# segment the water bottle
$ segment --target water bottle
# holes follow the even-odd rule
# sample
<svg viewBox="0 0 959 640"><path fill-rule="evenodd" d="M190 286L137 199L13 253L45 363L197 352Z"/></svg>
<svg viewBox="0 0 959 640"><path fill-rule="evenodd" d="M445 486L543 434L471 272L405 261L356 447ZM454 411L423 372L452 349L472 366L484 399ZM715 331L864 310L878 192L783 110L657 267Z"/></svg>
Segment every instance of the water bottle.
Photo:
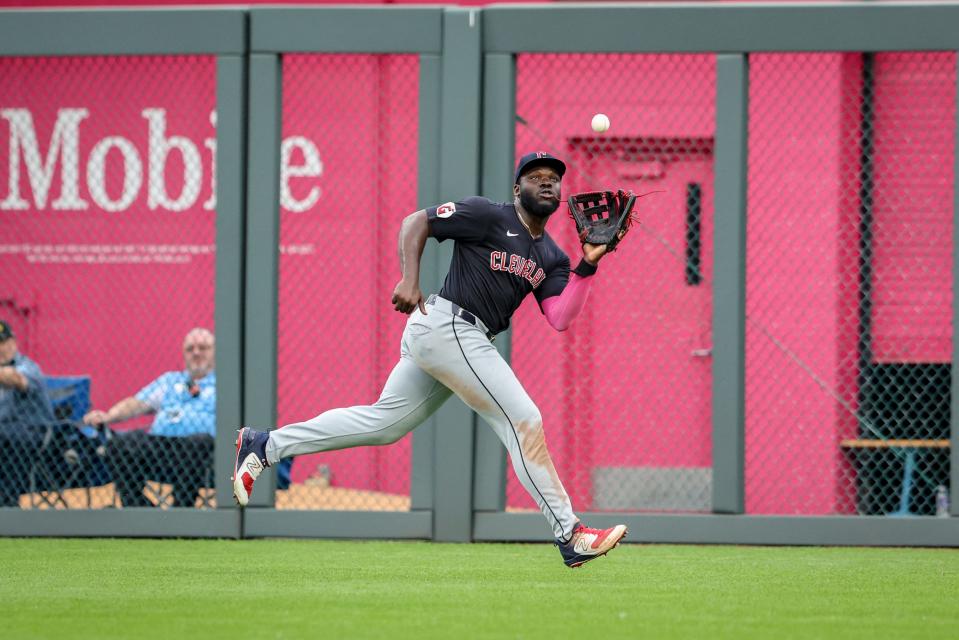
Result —
<svg viewBox="0 0 959 640"><path fill-rule="evenodd" d="M936 517L949 517L949 496L947 487L943 484L939 484L936 491Z"/></svg>

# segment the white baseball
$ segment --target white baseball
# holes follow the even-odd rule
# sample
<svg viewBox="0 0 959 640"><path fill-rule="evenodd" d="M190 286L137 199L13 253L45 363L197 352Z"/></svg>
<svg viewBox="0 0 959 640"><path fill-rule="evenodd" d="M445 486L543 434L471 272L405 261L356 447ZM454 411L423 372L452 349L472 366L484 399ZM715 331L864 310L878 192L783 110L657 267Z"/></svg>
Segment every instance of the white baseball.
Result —
<svg viewBox="0 0 959 640"><path fill-rule="evenodd" d="M592 130L598 133L604 132L608 130L610 126L610 119L604 114L598 113L593 116L591 123Z"/></svg>

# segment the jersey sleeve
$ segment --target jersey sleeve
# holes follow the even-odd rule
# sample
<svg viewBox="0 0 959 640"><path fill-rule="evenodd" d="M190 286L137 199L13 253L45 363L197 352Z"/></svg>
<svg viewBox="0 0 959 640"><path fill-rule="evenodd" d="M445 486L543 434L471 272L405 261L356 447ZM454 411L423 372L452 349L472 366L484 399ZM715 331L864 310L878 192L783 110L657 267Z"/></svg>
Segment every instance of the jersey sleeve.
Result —
<svg viewBox="0 0 959 640"><path fill-rule="evenodd" d="M563 252L549 270L540 286L534 290L534 295L542 310L542 304L543 300L555 296L560 295L568 283L570 275L570 261L567 255Z"/></svg>
<svg viewBox="0 0 959 640"><path fill-rule="evenodd" d="M440 241L448 239L476 242L481 241L486 235L493 217L490 211L490 201L482 197L471 197L461 201L450 202L426 209L430 235Z"/></svg>

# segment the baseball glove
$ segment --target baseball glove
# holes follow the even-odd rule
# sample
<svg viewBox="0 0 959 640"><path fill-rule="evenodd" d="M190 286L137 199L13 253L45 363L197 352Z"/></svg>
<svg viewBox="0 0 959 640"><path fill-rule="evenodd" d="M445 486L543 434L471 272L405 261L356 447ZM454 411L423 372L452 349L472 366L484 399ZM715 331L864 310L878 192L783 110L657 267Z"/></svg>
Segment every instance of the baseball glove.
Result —
<svg viewBox="0 0 959 640"><path fill-rule="evenodd" d="M621 233L627 230L635 220L632 210L636 197L631 191L619 190L615 192L607 191L587 192L573 195L568 198L569 212L575 223L581 242L598 245L607 245L607 252L614 251L621 239Z"/></svg>

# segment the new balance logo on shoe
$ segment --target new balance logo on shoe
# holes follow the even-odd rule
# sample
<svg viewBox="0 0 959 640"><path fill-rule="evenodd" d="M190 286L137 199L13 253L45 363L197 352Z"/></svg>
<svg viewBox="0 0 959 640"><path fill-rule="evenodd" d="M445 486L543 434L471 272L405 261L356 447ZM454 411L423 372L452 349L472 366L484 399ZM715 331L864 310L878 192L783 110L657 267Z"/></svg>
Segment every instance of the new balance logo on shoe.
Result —
<svg viewBox="0 0 959 640"><path fill-rule="evenodd" d="M583 534L577 538L573 549L580 554L588 554L592 548L592 544L597 540L597 536L594 534Z"/></svg>
<svg viewBox="0 0 959 640"><path fill-rule="evenodd" d="M263 470L263 466L259 460L255 457L249 458L245 462L246 469L252 474L257 475Z"/></svg>

